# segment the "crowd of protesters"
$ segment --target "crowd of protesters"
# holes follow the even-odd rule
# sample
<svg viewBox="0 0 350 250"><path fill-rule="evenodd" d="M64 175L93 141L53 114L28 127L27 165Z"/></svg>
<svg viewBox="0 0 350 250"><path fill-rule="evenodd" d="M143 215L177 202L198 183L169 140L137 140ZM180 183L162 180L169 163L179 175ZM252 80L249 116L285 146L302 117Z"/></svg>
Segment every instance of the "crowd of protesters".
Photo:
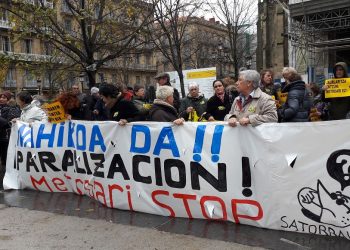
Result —
<svg viewBox="0 0 350 250"><path fill-rule="evenodd" d="M303 81L301 76L293 67L285 67L281 73L286 82L278 83L274 82L274 73L270 70L263 70L260 74L254 70L244 70L240 72L236 83L232 78L218 79L213 82L214 95L206 98L200 91L200 87L196 82L189 83L187 96L181 100L177 89L171 87L169 74L161 73L155 77L158 87L146 87L137 83L133 88L124 85L102 84L98 87L92 87L89 94L82 93L78 85L73 85L70 91L60 93L51 101L59 101L62 105L68 119L81 120L116 121L121 125L136 121L147 121L172 122L177 125L181 125L186 121L191 122L204 121L224 121L232 127L249 125L256 126L264 123L287 122L300 122L330 120L336 120L350 118L350 97L325 98L326 84L321 88L316 84L312 83L308 84ZM0 172L4 172L11 125L18 120L25 122L45 121L49 120L45 111L41 106L46 98L33 98L29 92L23 91L14 96L11 92L5 91L0 94L0 152L2 167ZM340 62L334 66L334 78L348 78L348 69L346 63ZM287 93L285 101L281 96Z"/></svg>

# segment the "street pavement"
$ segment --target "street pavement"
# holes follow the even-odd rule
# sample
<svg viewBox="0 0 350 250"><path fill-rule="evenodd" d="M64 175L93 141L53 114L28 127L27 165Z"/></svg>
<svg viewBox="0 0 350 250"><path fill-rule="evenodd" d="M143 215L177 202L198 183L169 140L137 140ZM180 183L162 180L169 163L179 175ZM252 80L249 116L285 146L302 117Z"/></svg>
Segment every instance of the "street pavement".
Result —
<svg viewBox="0 0 350 250"><path fill-rule="evenodd" d="M152 229L138 227L112 223L101 220L97 220L75 217L65 216L60 214L10 207L0 207L0 215L2 219L0 221L0 249L180 249L239 249L246 250L251 248L223 241L211 240L189 236L168 233Z"/></svg>
<svg viewBox="0 0 350 250"><path fill-rule="evenodd" d="M7 249L127 249L249 249L350 249L350 241L340 238L262 229L244 225L239 225L229 222L218 222L195 219L172 218L107 208L88 197L65 193L49 193L26 190L12 190L8 191L0 191L0 250Z"/></svg>

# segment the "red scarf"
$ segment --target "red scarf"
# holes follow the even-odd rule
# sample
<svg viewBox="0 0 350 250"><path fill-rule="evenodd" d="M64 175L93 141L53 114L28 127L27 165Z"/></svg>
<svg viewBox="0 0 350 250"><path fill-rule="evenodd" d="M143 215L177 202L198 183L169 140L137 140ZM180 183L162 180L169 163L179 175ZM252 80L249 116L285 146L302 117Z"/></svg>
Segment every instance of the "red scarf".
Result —
<svg viewBox="0 0 350 250"><path fill-rule="evenodd" d="M242 111L243 107L245 106L253 100L253 99L249 94L248 99L247 97L243 105L242 104L242 98L240 97L237 101L237 105L239 109L239 111Z"/></svg>

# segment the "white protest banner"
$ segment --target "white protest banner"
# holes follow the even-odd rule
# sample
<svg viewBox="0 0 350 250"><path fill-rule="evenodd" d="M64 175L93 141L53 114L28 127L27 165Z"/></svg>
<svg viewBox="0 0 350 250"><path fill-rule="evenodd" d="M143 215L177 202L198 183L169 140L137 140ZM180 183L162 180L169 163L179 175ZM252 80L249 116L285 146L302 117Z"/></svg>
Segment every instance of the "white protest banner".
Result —
<svg viewBox="0 0 350 250"><path fill-rule="evenodd" d="M113 122L69 121L60 124L40 123L27 124L19 122L12 128L4 184L5 189L20 189L27 188L50 192L73 192L80 195L86 195L97 200L106 206L167 216L224 220L272 229L343 237L350 240L350 141L349 120L335 121L311 123L265 124L254 128L249 126L232 128L221 122L211 123L187 123L182 126L176 126L169 123L132 123L122 127Z"/></svg>

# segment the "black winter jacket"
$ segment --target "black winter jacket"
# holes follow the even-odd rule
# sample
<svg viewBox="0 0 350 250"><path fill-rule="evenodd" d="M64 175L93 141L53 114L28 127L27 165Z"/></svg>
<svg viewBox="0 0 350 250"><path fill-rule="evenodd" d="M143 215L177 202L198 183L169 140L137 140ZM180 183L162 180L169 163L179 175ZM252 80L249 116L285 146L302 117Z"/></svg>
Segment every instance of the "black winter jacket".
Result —
<svg viewBox="0 0 350 250"><path fill-rule="evenodd" d="M295 81L285 86L281 93L287 93L288 91L288 95L286 103L282 107L282 108L278 110L279 119L283 122L305 122L309 121L309 116L310 110L312 106L312 100L311 95L307 89L306 90L305 82L301 81Z"/></svg>
<svg viewBox="0 0 350 250"><path fill-rule="evenodd" d="M215 120L219 121L223 121L227 113L228 114L229 113L232 105L231 106L229 95L226 94L228 93L225 93L224 98L224 102L223 102L215 95L210 98L207 103L207 106L205 118L208 120L210 116L213 116Z"/></svg>
<svg viewBox="0 0 350 250"><path fill-rule="evenodd" d="M109 111L110 116L109 119L111 120L118 121L122 119L126 119L129 122L137 121L141 120L139 111L133 102L125 100L120 97L119 96L117 101L114 105Z"/></svg>
<svg viewBox="0 0 350 250"><path fill-rule="evenodd" d="M8 141L9 139L9 133L10 125L9 123L12 119L20 117L21 113L20 109L17 107L10 106L5 104L6 105L0 105L0 141Z"/></svg>

